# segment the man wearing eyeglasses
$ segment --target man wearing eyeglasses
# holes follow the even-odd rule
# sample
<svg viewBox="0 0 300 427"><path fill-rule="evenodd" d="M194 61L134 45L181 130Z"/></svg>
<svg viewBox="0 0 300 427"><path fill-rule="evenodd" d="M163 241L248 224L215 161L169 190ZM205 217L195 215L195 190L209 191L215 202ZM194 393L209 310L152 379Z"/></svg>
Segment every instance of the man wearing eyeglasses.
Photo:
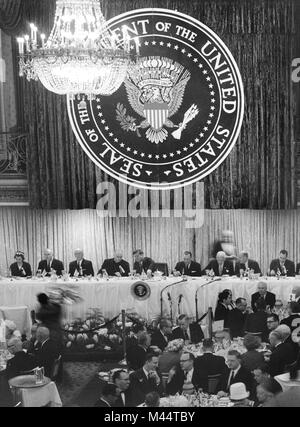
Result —
<svg viewBox="0 0 300 427"><path fill-rule="evenodd" d="M279 325L280 324L278 315L276 314L271 314L267 319L267 326L269 331L271 332L275 330Z"/></svg>

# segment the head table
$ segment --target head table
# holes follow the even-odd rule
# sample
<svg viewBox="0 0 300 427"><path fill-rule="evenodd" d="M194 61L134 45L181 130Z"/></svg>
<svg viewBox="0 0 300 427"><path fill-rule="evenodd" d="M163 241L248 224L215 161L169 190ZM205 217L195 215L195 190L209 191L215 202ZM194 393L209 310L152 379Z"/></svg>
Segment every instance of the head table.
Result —
<svg viewBox="0 0 300 427"><path fill-rule="evenodd" d="M258 281L231 277L227 277L210 284L206 277L194 278L187 278L187 281L180 283L180 278L170 277L168 278L156 278L146 281L151 288L151 296L145 301L136 300L131 292L131 288L137 279L127 278L111 278L107 280L94 278L90 279L71 279L66 282L60 279L53 283L49 278L37 279L11 279L1 278L0 283L0 306L14 307L26 306L31 310L36 308L36 295L42 292L49 293L50 289L68 287L77 291L83 301L78 304L67 306L65 312L68 321L79 317L84 318L89 308L98 308L106 318L111 318L119 313L124 309L133 309L142 316L150 320L160 315L160 299L161 291L168 285L175 284L163 292L163 303L164 313L170 313L170 302L167 294L171 294L173 317L178 314L178 299L182 294L180 312L195 317L195 294L198 289L198 306L199 316L205 313L209 307L215 308L217 302L218 294L225 289L232 290L233 298L244 297L250 303L252 294L257 291ZM300 286L300 278L262 278L268 284L268 291L275 293L277 297L287 302L294 287Z"/></svg>

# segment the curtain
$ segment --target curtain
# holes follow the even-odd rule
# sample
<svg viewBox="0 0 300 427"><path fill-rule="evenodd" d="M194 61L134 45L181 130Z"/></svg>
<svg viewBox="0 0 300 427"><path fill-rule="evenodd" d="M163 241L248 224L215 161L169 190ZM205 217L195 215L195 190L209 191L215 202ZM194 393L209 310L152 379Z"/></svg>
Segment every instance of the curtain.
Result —
<svg viewBox="0 0 300 427"><path fill-rule="evenodd" d="M0 28L9 34L14 34L20 29L22 25L23 13L23 6L25 6L25 2L21 0L0 0Z"/></svg>
<svg viewBox="0 0 300 427"><path fill-rule="evenodd" d="M12 262L15 251L21 250L25 251L27 258L32 265L36 267L46 247L52 248L56 257L64 261L65 267L73 258L74 249L79 247L84 249L85 257L92 260L95 268L100 268L104 260L109 257L113 257L114 250L122 250L125 258L131 263L133 250L140 248L144 250L146 255L152 257L157 261L167 262L171 267L185 248L192 248L193 242L193 230L185 230L185 223L179 218L167 219L156 218L150 219L127 219L103 218L98 215L96 210L83 210L79 211L61 210L33 210L26 208L1 208L0 213L0 240L3 244L3 250L0 256L0 269L3 274Z"/></svg>
<svg viewBox="0 0 300 427"><path fill-rule="evenodd" d="M184 250L192 251L196 260L205 268L210 257L213 243L219 238L222 230L227 229L233 230L238 251L248 250L251 257L259 262L263 271L266 272L272 259L278 257L279 251L285 248L289 253L289 258L296 262L300 262L300 212L296 210L283 211L251 210L205 210L202 225L197 229L188 229L184 218L101 218L96 210L36 210L21 208L0 208L0 240L2 244L2 250L0 254L0 266L1 274L5 273L12 262L16 250L22 250L35 269L42 256L44 248L49 247L54 250L55 255L67 265L74 257L74 251L78 246L84 250L86 258L92 260L96 270L101 267L103 260L113 256L114 250L123 250L124 258L132 264L132 251L140 248L157 262L166 262L172 270L178 261L182 259Z"/></svg>
<svg viewBox="0 0 300 427"><path fill-rule="evenodd" d="M1 111L0 114L5 115L5 124L0 131L17 131L17 127L22 128L21 131L23 131L23 124L24 108L22 100L24 94L19 90L18 65L18 56L15 38L25 31L28 23L24 21L25 0L0 0L0 33L2 29L2 44L2 63L0 65L6 72L5 78L6 84L2 92L3 99L1 107L4 103L5 113ZM0 63L1 61L1 47L0 49ZM18 98L18 103L16 103ZM1 77L0 82L1 85Z"/></svg>
<svg viewBox="0 0 300 427"><path fill-rule="evenodd" d="M14 74L14 59L12 55L12 42L11 37L7 36L0 28L0 132L6 132L13 131L17 123L16 93Z"/></svg>
<svg viewBox="0 0 300 427"><path fill-rule="evenodd" d="M293 122L294 104L290 69L295 39L294 0L168 0L164 1L154 0L102 0L104 14L108 18L129 10L146 7L162 7L179 10L198 19L213 29L227 44L240 68L245 88L245 117L241 135L233 151L223 164L205 180L205 202L207 208L218 209L246 208L255 209L286 209L295 207L295 148L293 144ZM39 208L95 208L95 188L98 182L105 179L105 175L98 171L79 147L68 124L65 99L47 92L40 83L23 81L20 98L23 108L24 123L29 134L28 176L31 207ZM48 35L54 19L55 0L26 0L24 22L35 22Z"/></svg>

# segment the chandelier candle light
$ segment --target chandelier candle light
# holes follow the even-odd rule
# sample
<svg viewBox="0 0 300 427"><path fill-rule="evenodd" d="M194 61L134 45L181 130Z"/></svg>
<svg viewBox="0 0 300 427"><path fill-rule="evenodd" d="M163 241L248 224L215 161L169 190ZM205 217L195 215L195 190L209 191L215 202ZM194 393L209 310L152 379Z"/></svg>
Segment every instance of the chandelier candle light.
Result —
<svg viewBox="0 0 300 427"><path fill-rule="evenodd" d="M126 78L128 69L139 54L139 42L138 38L131 39L128 34L127 27L122 27L122 34L109 31L100 7L99 0L56 0L56 14L53 29L47 41L45 34L40 34L41 43L38 47L38 29L34 24L30 24L31 36L27 35L18 39L20 60L20 76L26 76L28 80L39 80L49 91L62 95L69 95L72 100L79 94L86 94L89 100L95 99L96 95L110 95L117 91ZM136 54L131 54L132 46L131 41Z"/></svg>

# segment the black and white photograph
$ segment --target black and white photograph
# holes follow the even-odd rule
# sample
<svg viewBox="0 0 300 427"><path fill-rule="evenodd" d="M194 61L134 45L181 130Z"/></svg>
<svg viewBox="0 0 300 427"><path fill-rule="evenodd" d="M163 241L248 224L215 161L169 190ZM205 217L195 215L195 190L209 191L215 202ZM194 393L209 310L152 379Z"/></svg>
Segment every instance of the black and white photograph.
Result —
<svg viewBox="0 0 300 427"><path fill-rule="evenodd" d="M300 0L0 0L0 408L102 408L100 421L116 423L200 422L199 407L230 408L300 407Z"/></svg>

